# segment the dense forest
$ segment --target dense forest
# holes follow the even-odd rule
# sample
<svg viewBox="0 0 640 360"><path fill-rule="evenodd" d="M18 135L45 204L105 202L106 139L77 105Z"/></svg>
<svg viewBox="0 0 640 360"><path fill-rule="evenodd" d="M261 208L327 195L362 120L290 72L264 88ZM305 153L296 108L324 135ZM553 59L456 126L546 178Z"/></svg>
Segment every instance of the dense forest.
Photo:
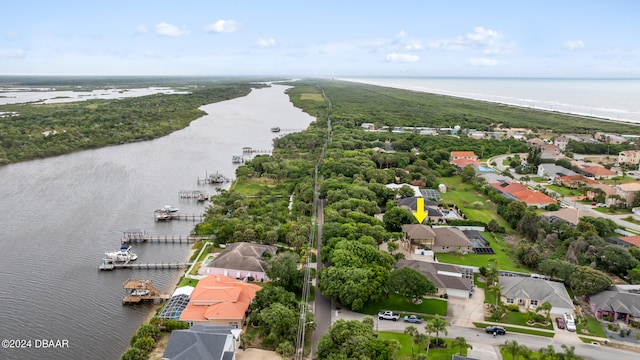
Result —
<svg viewBox="0 0 640 360"><path fill-rule="evenodd" d="M160 94L114 100L90 100L67 103L45 104L28 103L24 104L12 104L0 106L0 113L16 113L18 116L5 116L0 119L0 165L27 160L58 155L76 151L151 139L163 136L187 126L192 121L205 114L197 108L203 105L247 95L251 88L264 86L247 82L235 82L183 83L178 84L177 80L169 83L181 89L189 91L189 94ZM139 87L149 83L134 79L126 81L122 79L114 84L98 79L98 84L106 83L111 85ZM47 80L64 88L70 80L65 78ZM16 80L8 83L13 86L24 85ZM27 85L34 86L39 83L30 79ZM94 89L96 85L82 90ZM5 83L9 80L4 78Z"/></svg>

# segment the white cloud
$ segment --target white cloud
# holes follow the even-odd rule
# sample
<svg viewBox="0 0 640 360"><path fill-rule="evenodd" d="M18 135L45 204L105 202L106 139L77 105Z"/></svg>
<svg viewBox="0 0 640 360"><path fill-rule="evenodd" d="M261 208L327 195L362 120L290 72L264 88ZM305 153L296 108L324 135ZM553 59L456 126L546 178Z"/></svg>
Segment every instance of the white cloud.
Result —
<svg viewBox="0 0 640 360"><path fill-rule="evenodd" d="M22 58L26 56L26 51L22 49L0 49L0 55L1 57L14 58Z"/></svg>
<svg viewBox="0 0 640 360"><path fill-rule="evenodd" d="M14 40L19 38L20 37L20 33L16 31L10 31L6 33L5 38L5 39L10 40Z"/></svg>
<svg viewBox="0 0 640 360"><path fill-rule="evenodd" d="M156 25L155 29L157 34L162 36L177 37L190 34L190 32L187 27L178 28L177 26L163 22Z"/></svg>
<svg viewBox="0 0 640 360"><path fill-rule="evenodd" d="M566 50L575 50L579 49L584 48L584 44L582 40L570 40L563 43L563 48Z"/></svg>
<svg viewBox="0 0 640 360"><path fill-rule="evenodd" d="M387 55L386 60L389 62L404 62L402 63L411 62L416 62L420 60L420 57L416 55L397 53L391 53Z"/></svg>
<svg viewBox="0 0 640 360"><path fill-rule="evenodd" d="M139 34L147 34L149 32L148 28L144 25L137 25L136 29L136 33Z"/></svg>
<svg viewBox="0 0 640 360"><path fill-rule="evenodd" d="M470 60L469 58L469 63L474 66L494 66L498 64L498 61L494 59L486 58L471 58Z"/></svg>
<svg viewBox="0 0 640 360"><path fill-rule="evenodd" d="M205 27L205 31L209 32L222 33L231 33L235 32L239 29L239 25L236 21L232 20L222 20L222 19L210 24Z"/></svg>
<svg viewBox="0 0 640 360"><path fill-rule="evenodd" d="M276 45L276 40L273 38L261 38L256 41L256 45L260 48L266 48L275 47Z"/></svg>
<svg viewBox="0 0 640 360"><path fill-rule="evenodd" d="M458 49L477 49L481 50L483 54L488 55L503 53L513 48L514 44L503 40L503 35L497 31L479 26L474 28L472 33L469 33L463 36L458 36L454 38L431 40L427 41L426 47L430 49L443 49L447 50Z"/></svg>
<svg viewBox="0 0 640 360"><path fill-rule="evenodd" d="M418 51L423 49L422 45L420 44L409 44L404 46L404 49L408 51Z"/></svg>

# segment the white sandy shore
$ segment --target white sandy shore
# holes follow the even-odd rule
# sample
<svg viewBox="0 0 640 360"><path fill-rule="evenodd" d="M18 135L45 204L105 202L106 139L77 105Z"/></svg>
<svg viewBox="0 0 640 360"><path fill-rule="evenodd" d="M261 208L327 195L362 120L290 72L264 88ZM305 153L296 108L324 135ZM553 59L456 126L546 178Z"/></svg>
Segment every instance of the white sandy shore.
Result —
<svg viewBox="0 0 640 360"><path fill-rule="evenodd" d="M549 110L551 109L533 105L527 106L523 106L519 104L507 101L500 101L477 97L466 96L461 94L448 91L431 88L427 89L423 87L406 85L394 83L390 81L386 81L382 79L378 80L350 78L335 78L335 80L392 88L441 95L457 98L473 100L501 104L513 107L525 109L531 109L554 113L559 113L565 115L591 119L600 121L604 121L628 124L633 125L640 125L638 121L626 119L619 119L603 116L598 116L590 114L572 111L563 111L559 109Z"/></svg>

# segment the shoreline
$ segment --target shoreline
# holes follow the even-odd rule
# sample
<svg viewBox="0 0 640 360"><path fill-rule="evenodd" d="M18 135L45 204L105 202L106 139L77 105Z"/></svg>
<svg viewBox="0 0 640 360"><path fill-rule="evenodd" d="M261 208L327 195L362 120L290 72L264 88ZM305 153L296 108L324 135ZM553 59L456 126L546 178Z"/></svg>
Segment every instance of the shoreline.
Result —
<svg viewBox="0 0 640 360"><path fill-rule="evenodd" d="M638 121L627 119L619 119L576 112L572 112L557 110L552 110L536 106L525 106L503 101L483 99L461 95L454 95L450 93L433 91L435 89L425 89L404 85L376 82L363 79L345 78L334 78L334 80L368 85L382 87L428 94L449 97L455 99L460 99L477 101L491 104L495 104L525 110L534 110L554 114L558 114L597 121L601 121L613 123L617 123L634 126L640 126L640 121Z"/></svg>

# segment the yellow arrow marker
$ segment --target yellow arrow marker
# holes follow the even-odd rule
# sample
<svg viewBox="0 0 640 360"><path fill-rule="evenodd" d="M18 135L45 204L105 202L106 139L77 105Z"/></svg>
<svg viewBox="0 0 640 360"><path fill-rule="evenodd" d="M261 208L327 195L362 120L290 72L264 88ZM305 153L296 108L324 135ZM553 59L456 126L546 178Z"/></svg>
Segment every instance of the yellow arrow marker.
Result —
<svg viewBox="0 0 640 360"><path fill-rule="evenodd" d="M417 211L412 213L415 216L419 223L422 223L426 216L427 215L424 210L424 198L420 197L419 196L416 200L416 207Z"/></svg>

